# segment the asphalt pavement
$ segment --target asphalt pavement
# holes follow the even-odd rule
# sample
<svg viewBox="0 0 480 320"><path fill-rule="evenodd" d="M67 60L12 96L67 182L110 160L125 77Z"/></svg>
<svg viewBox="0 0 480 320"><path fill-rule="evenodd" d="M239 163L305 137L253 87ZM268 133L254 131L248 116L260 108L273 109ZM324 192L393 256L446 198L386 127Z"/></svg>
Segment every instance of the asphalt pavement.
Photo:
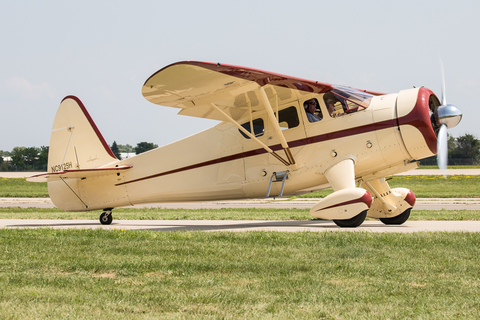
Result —
<svg viewBox="0 0 480 320"><path fill-rule="evenodd" d="M154 208L177 209L211 209L234 208L290 208L309 209L322 199L318 198L298 198L292 200L288 198L263 198L259 199L231 200L214 201L170 203L157 203L129 206L123 208ZM418 198L413 210L480 210L480 198ZM45 208L54 208L55 206L49 198L0 198L0 207L21 207L26 208L30 207Z"/></svg>
<svg viewBox="0 0 480 320"><path fill-rule="evenodd" d="M271 221L243 220L239 221L233 220L114 220L111 225L101 225L97 220L49 220L27 219L0 219L0 229L5 228L39 228L44 227L56 229L95 229L118 230L140 230L163 231L268 231L294 232L309 231L315 232L336 231L367 232L389 232L408 233L430 231L447 231L480 232L480 221L409 221L399 226L385 225L379 221L366 221L360 227L354 228L341 228L337 226L331 221L318 220L296 221Z"/></svg>
<svg viewBox="0 0 480 320"><path fill-rule="evenodd" d="M480 232L480 221L408 221L400 226L387 226L379 221L367 221L358 228L340 228L331 221L316 220L300 221L243 221L221 220L114 220L112 224L107 226L102 225L96 220L57 220L15 219L0 219L0 228L35 228L39 227L60 228L94 228L128 230L151 230L162 231L185 230L220 231L248 231L252 230L301 231L336 231L340 230L353 231L382 232L399 232L440 231L455 231ZM189 202L183 203L160 203L131 206L130 208L150 207L196 209L203 208L210 209L233 208L310 208L321 199L307 198L302 198L291 200L287 198L264 198L262 199L252 199L228 201ZM480 198L459 199L455 198L438 198L434 199L418 198L413 210L480 210ZM0 207L24 207L53 208L53 204L49 198L0 198ZM480 175L480 169L448 169L447 175ZM440 170L428 169L418 169L402 174L405 175L437 175L442 174ZM17 178L33 175L37 173L5 173L0 173L0 177Z"/></svg>

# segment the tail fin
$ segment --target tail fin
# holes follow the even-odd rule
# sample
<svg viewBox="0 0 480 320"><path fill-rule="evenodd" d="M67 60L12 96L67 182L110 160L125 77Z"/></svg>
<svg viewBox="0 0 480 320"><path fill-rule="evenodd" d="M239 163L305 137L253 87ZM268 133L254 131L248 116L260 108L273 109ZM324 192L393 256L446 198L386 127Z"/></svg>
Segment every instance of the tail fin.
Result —
<svg viewBox="0 0 480 320"><path fill-rule="evenodd" d="M67 96L62 101L56 114L52 129L49 148L48 167L48 172L58 172L69 169L86 169L97 168L108 164L117 161L117 159L103 137L81 101L76 96Z"/></svg>

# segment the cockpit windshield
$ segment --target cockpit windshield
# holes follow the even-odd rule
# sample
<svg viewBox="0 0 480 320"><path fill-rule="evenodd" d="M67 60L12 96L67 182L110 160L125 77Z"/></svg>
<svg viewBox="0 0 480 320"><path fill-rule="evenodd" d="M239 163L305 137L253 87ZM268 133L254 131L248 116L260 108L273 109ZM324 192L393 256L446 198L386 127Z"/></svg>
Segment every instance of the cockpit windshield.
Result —
<svg viewBox="0 0 480 320"><path fill-rule="evenodd" d="M369 105L374 95L351 88L342 86L334 85L332 90L324 95L324 99L330 114L333 117L335 117L354 112L360 111L366 109Z"/></svg>

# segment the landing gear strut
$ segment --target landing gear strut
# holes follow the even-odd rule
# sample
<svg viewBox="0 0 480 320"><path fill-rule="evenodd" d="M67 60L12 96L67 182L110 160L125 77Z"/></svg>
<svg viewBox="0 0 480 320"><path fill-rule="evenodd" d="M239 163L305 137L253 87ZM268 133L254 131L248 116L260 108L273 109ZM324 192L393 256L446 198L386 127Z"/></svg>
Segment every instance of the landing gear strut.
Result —
<svg viewBox="0 0 480 320"><path fill-rule="evenodd" d="M100 223L103 225L109 225L111 224L113 220L112 213L111 209L106 209L106 211L101 214L99 218Z"/></svg>

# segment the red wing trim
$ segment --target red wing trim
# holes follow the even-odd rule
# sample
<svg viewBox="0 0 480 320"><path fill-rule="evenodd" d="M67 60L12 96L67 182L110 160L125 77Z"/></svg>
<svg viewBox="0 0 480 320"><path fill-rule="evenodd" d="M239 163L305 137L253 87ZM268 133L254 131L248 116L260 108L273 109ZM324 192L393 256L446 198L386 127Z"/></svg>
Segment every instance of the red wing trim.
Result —
<svg viewBox="0 0 480 320"><path fill-rule="evenodd" d="M356 90L377 96L385 95L388 93L382 93L368 90L353 88Z"/></svg>
<svg viewBox="0 0 480 320"><path fill-rule="evenodd" d="M67 99L71 99L75 101L80 107L82 111L92 127L96 134L98 138L104 147L107 153L113 158L117 160L118 160L109 146L93 120L82 102L78 97L71 95L65 97L62 101L62 102L66 100Z"/></svg>
<svg viewBox="0 0 480 320"><path fill-rule="evenodd" d="M189 65L198 66L213 71L258 83L262 87L269 84L292 89L297 90L315 93L323 93L328 92L333 88L331 84L318 82L279 74L261 70L225 64L196 61L181 61L169 65L156 72L146 80L144 85L146 85L149 80L157 74L170 67L177 65Z"/></svg>

